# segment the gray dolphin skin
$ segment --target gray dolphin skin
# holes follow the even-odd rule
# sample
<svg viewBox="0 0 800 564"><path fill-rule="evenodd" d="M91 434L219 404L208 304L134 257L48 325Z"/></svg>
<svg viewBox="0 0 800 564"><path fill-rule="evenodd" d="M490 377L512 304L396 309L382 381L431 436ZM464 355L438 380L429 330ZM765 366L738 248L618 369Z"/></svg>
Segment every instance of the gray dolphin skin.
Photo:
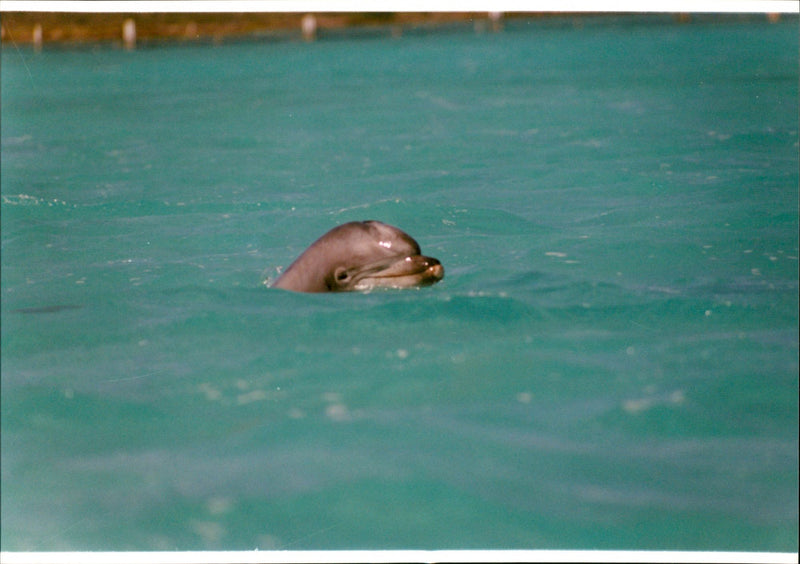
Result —
<svg viewBox="0 0 800 564"><path fill-rule="evenodd" d="M360 291L376 288L406 288L432 285L444 278L444 268L437 259L421 255L420 247L414 239L400 229L384 223L370 220L346 223L333 228L308 247L271 286L297 292L319 293L326 292Z"/></svg>

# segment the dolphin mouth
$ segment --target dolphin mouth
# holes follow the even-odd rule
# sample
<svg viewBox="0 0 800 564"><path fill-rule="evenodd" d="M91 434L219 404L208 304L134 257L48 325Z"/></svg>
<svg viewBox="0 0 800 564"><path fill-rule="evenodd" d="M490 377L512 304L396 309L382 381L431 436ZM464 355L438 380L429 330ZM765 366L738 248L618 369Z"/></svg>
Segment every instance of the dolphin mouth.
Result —
<svg viewBox="0 0 800 564"><path fill-rule="evenodd" d="M438 260L434 259L435 263L431 263L428 267L423 273L425 282L427 283L423 285L433 284L443 279L444 277L444 268Z"/></svg>
<svg viewBox="0 0 800 564"><path fill-rule="evenodd" d="M385 268L365 274L354 286L358 290L378 287L401 288L432 285L444 278L444 268L438 259L421 255L413 255L397 261Z"/></svg>

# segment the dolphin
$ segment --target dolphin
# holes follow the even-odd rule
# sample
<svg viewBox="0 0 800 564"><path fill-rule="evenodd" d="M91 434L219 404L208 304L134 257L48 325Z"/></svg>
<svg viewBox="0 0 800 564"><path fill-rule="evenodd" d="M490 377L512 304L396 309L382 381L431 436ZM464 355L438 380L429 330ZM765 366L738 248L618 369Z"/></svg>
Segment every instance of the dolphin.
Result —
<svg viewBox="0 0 800 564"><path fill-rule="evenodd" d="M270 287L299 292L328 292L361 291L377 288L401 288L429 286L444 278L444 268L437 259L422 255L419 244L411 237L400 229L378 221L370 220L345 223L333 228L309 246Z"/></svg>

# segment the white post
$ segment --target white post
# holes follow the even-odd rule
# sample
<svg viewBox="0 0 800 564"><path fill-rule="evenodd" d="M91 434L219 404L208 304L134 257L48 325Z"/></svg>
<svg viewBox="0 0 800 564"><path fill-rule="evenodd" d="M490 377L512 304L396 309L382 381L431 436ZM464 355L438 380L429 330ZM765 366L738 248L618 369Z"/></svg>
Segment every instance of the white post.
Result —
<svg viewBox="0 0 800 564"><path fill-rule="evenodd" d="M303 38L307 41L311 41L315 39L316 35L317 27L317 22L315 16L312 14L307 14L302 18L301 25L301 29Z"/></svg>
<svg viewBox="0 0 800 564"><path fill-rule="evenodd" d="M502 27L503 12L494 11L488 13L491 23L491 27L492 31L499 31Z"/></svg>
<svg viewBox="0 0 800 564"><path fill-rule="evenodd" d="M41 23L35 23L32 34L32 38L34 49L37 53L41 50L43 38L43 31Z"/></svg>
<svg viewBox="0 0 800 564"><path fill-rule="evenodd" d="M131 49L135 48L136 42L136 26L134 20L129 18L124 21L123 26L122 32L123 44L126 49Z"/></svg>

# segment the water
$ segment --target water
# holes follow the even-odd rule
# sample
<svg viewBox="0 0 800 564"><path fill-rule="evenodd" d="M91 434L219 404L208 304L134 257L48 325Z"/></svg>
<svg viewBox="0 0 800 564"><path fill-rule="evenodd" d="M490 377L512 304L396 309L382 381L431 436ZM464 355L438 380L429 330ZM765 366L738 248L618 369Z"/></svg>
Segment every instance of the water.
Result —
<svg viewBox="0 0 800 564"><path fill-rule="evenodd" d="M775 24L708 21L682 25L660 17L510 21L501 34L479 34L467 26L395 38L338 37L316 42L249 42L221 45L163 45L127 52L110 45L33 51L4 44L2 60L2 540L3 550L572 548L796 551L798 547L798 40L796 18ZM428 289L343 295L301 295L264 286L318 236L340 222L373 218L402 227L446 267L445 281Z"/></svg>

